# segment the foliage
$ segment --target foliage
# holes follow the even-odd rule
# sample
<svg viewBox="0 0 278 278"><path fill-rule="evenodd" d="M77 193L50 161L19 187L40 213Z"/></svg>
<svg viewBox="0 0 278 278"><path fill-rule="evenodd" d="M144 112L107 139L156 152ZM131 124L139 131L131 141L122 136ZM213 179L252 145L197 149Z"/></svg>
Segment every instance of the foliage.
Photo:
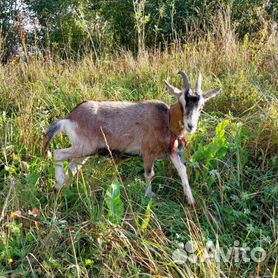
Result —
<svg viewBox="0 0 278 278"><path fill-rule="evenodd" d="M14 19L18 17L20 13L18 8L17 1L15 0L2 0L0 3L0 48L1 52L0 61L6 61L9 55L11 50L14 46L20 36L20 31L17 25L12 23L12 19Z"/></svg>
<svg viewBox="0 0 278 278"><path fill-rule="evenodd" d="M123 203L120 196L120 186L119 182L115 181L114 181L107 190L105 195L105 199L104 199L108 209L108 218L112 223L116 224L120 224L121 221L124 213L124 208Z"/></svg>
<svg viewBox="0 0 278 278"><path fill-rule="evenodd" d="M150 200L146 208L145 215L142 222L141 228L143 232L146 231L147 227L148 228L151 216L151 209L152 201Z"/></svg>
<svg viewBox="0 0 278 278"><path fill-rule="evenodd" d="M275 276L277 272L277 248L278 244L277 225L278 182L277 177L278 164L277 153L278 142L277 125L277 80L275 75L277 58L276 31L269 32L268 25L261 29L256 39L249 35L242 42L229 27L219 24L212 33L218 35L191 41L184 45L179 41L166 51L145 51L145 55L136 57L128 51L111 54L98 54L98 60L91 51L78 60L71 59L70 53L62 60L50 56L29 58L25 63L10 62L0 67L0 276L33 277L223 277ZM207 103L201 117L198 132L188 138L188 149L183 153L188 159L187 169L193 193L197 203L195 209L188 207L178 176L169 159L156 161L153 188L157 196L152 201L144 197L146 185L144 180L142 159L136 158L118 161L107 158L92 157L80 171L58 195L53 192L55 181L53 159L41 157L41 145L43 134L51 122L66 115L80 102L86 99L143 101L149 99L159 99L169 104L174 101L166 91L164 80L168 78L179 87L183 84L176 72L183 68L194 81L199 71L203 74L203 91L222 86L223 93L213 100ZM178 264L172 259L173 252L182 244L190 240L199 246L195 256L201 256L208 239L226 250L237 240L251 248L262 246L266 252L266 258L262 263L240 261L236 264L233 258L220 264L212 262ZM60 137L54 139L50 150L69 146L66 138ZM145 31L151 23L151 16Z"/></svg>
<svg viewBox="0 0 278 278"><path fill-rule="evenodd" d="M269 30L273 28L273 24L277 18L277 12L278 4L274 1L259 0L253 1L228 1L220 2L216 0L208 2L203 0L199 1L170 0L164 1L159 0L151 1L121 0L117 1L83 0L32 0L10 1L2 0L0 8L0 28L5 39L5 62L13 47L20 43L23 47L26 42L40 47L41 51L59 52L63 57L70 56L76 57L88 49L92 49L96 57L105 51L109 53L122 48L128 49L135 53L146 48L153 48L164 49L173 43L179 42L184 43L209 36L218 36L215 32L215 26L219 26L219 14L225 14L221 26L226 25L242 39L247 34L254 38L260 37L260 32L267 25ZM28 34L22 37L21 33L24 28ZM30 25L38 25L40 26L30 30Z"/></svg>

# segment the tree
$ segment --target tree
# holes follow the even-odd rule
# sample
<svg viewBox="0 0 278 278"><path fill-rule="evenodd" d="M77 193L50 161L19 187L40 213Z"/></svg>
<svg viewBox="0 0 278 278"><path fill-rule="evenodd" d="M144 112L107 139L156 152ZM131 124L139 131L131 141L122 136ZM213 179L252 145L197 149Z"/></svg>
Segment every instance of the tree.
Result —
<svg viewBox="0 0 278 278"><path fill-rule="evenodd" d="M7 61L8 57L12 53L13 47L16 43L18 40L19 27L16 23L17 18L18 19L20 12L18 1L14 0L1 0L0 5L0 30L1 34L0 34L3 45L2 46L1 61Z"/></svg>

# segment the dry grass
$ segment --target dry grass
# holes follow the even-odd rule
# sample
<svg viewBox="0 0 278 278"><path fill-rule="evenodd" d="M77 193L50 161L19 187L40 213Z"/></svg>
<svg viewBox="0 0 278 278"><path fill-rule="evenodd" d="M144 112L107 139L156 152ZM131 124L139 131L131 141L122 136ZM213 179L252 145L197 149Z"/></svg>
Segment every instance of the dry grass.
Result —
<svg viewBox="0 0 278 278"><path fill-rule="evenodd" d="M269 26L262 32L261 41L238 41L231 29L230 23L223 18L222 29L217 30L215 36L187 44L170 46L165 52L149 51L137 58L125 51L95 61L90 54L78 61L53 59L31 59L25 64L15 62L0 66L0 129L1 152L0 157L0 207L1 213L0 234L0 275L20 277L91 277L95 276L114 277L191 277L239 276L269 274L276 276L278 238L277 233L277 149L278 145L277 124L277 52L275 31L267 33ZM204 77L203 86L204 90L221 85L224 93L207 107L200 124L199 133L190 138L191 153L202 150L201 146L211 143L215 135L215 127L225 119L230 123L224 137L228 142L227 153L223 157L218 153L210 169L206 160L189 160L189 172L194 194L197 198L198 210L188 208L182 196L178 178L167 160L156 164L157 177L153 183L160 199L150 203L144 197L144 184L140 160L115 161L126 189L121 188L125 215L120 225L113 225L107 219L107 210L104 200L105 191L118 174L112 161L94 158L75 178L72 186L56 196L52 192L54 182L52 161L44 161L40 154L41 141L46 128L53 120L64 116L77 104L85 99L141 101L147 99L159 99L171 104L172 99L166 92L163 80L169 78L174 83L181 86L181 81L176 73L183 68L194 80L200 70ZM208 238L223 247L230 247L236 239L246 243L251 247L262 245L266 251L266 260L261 264L229 261L220 265L214 262L176 264L171 257L179 242L194 241L198 246L197 256L202 256ZM64 139L54 141L53 148L58 148L68 143ZM142 231L142 222L146 217L150 219L146 229ZM210 178L215 174L217 178L210 184ZM145 213L149 203L151 214ZM40 213L31 213L35 207Z"/></svg>

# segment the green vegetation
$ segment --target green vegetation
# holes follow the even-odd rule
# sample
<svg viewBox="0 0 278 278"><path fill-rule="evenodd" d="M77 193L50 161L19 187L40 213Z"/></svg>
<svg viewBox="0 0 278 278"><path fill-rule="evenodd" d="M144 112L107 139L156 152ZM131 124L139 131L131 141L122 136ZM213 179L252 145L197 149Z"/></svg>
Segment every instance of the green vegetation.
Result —
<svg viewBox="0 0 278 278"><path fill-rule="evenodd" d="M15 52L16 45L22 45L25 51L32 49L33 54L41 55L41 51L46 54L54 53L64 57L76 58L81 54L86 53L87 48L93 49L93 53L96 58L106 52L117 51L123 49L137 53L142 51L146 48L151 49L165 49L171 43L187 43L193 39L206 37L208 35L215 36L215 24L221 31L226 23L235 30L237 36L242 40L247 33L251 38L260 38L266 22L278 22L278 2L274 0L227 0L223 1L215 0L200 0L196 1L186 0L119 0L113 1L91 0L0 0L0 32L5 39L4 44L4 51L0 57L4 61L10 60L10 55ZM221 18L224 13L234 23L224 22Z"/></svg>
<svg viewBox="0 0 278 278"><path fill-rule="evenodd" d="M167 47L164 51L155 50L143 51L137 57L127 50L114 53L103 52L96 58L93 50L79 59L51 57L29 57L26 63L12 62L0 65L0 242L0 276L11 277L214 277L240 277L269 275L277 278L278 252L278 163L277 150L278 146L277 99L277 34L267 21L253 39L247 35L240 41L230 27L228 18L220 15L211 35L184 43L180 42ZM198 132L188 138L188 148L184 152L188 165L188 172L192 189L197 205L195 209L187 206L178 175L168 159L156 162L155 167L156 176L152 184L158 198L150 200L144 196L146 186L143 174L143 161L138 158L123 160L93 157L89 159L84 167L58 195L52 191L55 183L53 159L41 157L42 136L51 122L66 115L80 102L87 99L140 101L148 99L160 99L169 104L174 101L166 91L163 80L169 78L175 84L183 86L177 72L183 68L194 80L200 70L203 75L203 90L221 86L223 93L207 105L200 121ZM226 250L239 240L239 246L262 247L267 255L262 263L236 261L233 253L227 262L204 261L198 264L190 262L179 264L173 260L173 252L191 239L197 246L196 256L201 259L208 239ZM67 138L59 137L52 142L51 150L68 146Z"/></svg>

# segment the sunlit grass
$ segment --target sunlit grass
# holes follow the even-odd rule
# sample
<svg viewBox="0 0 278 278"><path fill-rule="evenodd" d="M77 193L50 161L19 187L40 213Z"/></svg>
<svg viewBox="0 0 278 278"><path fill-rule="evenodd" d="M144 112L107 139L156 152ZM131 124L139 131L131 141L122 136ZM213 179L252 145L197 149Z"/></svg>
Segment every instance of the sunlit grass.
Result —
<svg viewBox="0 0 278 278"><path fill-rule="evenodd" d="M275 34L270 34L261 42L238 42L235 37L221 37L170 48L164 52L149 52L137 58L125 51L95 61L90 54L77 61L44 60L30 59L27 64L13 63L0 66L0 129L1 154L0 159L0 275L16 274L20 277L89 277L97 276L112 277L203 277L257 275L274 275L277 267L277 206L278 202L277 181L277 149L278 145L277 124L277 81L274 74L276 65ZM67 187L57 196L52 191L54 184L54 166L51 158L45 159L41 156L41 142L45 130L51 122L66 115L80 102L87 99L143 101L149 99L159 99L169 104L173 101L165 89L164 80L168 78L178 86L183 86L177 72L183 68L194 81L199 71L204 75L203 90L221 86L224 93L207 105L202 117L198 133L188 139L190 148L184 154L188 161L188 170L194 195L197 201L196 209L189 208L183 196L179 178L168 159L156 162L155 169L154 189L158 197L151 202L144 197L145 185L141 160L136 158L122 161L92 157ZM232 247L236 239L250 247L261 246L267 251L264 263L234 263L233 258L228 262L219 264L212 262L176 264L171 257L180 244L191 240L198 245L197 255L201 256L208 238L225 248ZM118 225L111 223L105 195L114 180L119 182L124 210ZM53 142L52 149L68 145L66 138L58 138ZM216 136L216 127L223 122L228 123L223 136Z"/></svg>

